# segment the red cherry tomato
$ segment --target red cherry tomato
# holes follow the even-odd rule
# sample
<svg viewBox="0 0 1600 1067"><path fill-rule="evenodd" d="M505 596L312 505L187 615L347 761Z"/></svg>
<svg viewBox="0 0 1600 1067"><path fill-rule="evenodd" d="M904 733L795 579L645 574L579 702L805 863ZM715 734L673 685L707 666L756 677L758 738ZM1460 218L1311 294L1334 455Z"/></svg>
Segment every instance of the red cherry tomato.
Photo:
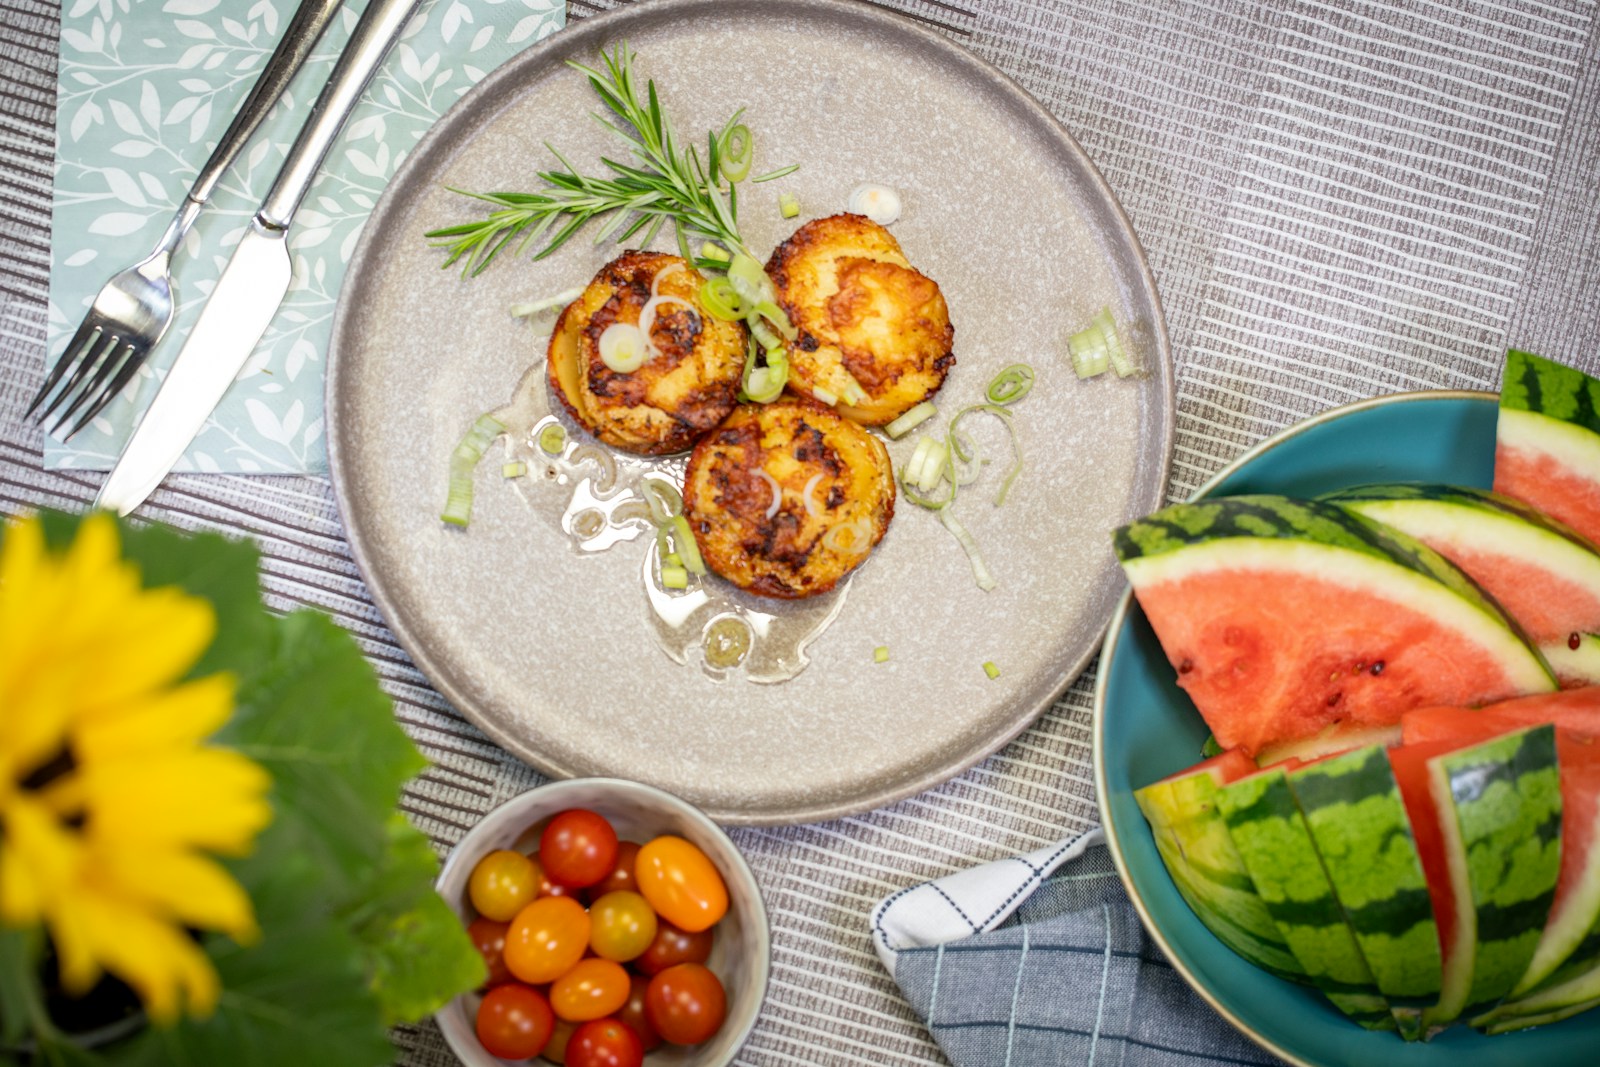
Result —
<svg viewBox="0 0 1600 1067"><path fill-rule="evenodd" d="M476 1019L476 1032L481 1045L493 1056L508 1059L527 1059L540 1054L549 1040L554 1023L554 1014L544 996L530 987L514 983L495 987L484 995Z"/></svg>
<svg viewBox="0 0 1600 1067"><path fill-rule="evenodd" d="M660 917L687 931L695 932L709 928L724 916L728 908L727 889L719 872L702 850L683 838L667 835L652 840L641 847L635 867L641 893Z"/></svg>
<svg viewBox="0 0 1600 1067"><path fill-rule="evenodd" d="M572 888L581 888L597 884L615 869L618 850L618 840L615 831L604 817L586 809L569 809L554 816L541 834L538 857L546 875L555 884Z"/></svg>
<svg viewBox="0 0 1600 1067"><path fill-rule="evenodd" d="M634 969L648 976L653 976L670 967L682 963L704 963L709 959L714 939L714 931L709 929L692 933L681 929L664 920L658 920L656 936L643 955L632 961Z"/></svg>
<svg viewBox="0 0 1600 1067"><path fill-rule="evenodd" d="M470 939L484 961L488 974L482 988L497 986L512 980L512 976L504 961L505 935L509 924L480 917L469 924L467 931Z"/></svg>
<svg viewBox="0 0 1600 1067"><path fill-rule="evenodd" d="M645 1012L651 1024L664 1040L676 1044L697 1044L712 1037L723 1023L726 1011L726 997L721 983L709 969L700 964L684 963L667 969L652 978L646 991Z"/></svg>
<svg viewBox="0 0 1600 1067"><path fill-rule="evenodd" d="M574 1032L565 1049L565 1067L641 1067L645 1053L639 1038L630 1028L615 1019L607 1018L584 1023Z"/></svg>
<svg viewBox="0 0 1600 1067"><path fill-rule="evenodd" d="M649 983L649 978L641 975L631 975L630 980L630 994L627 1002L617 1013L617 1018L635 1032L640 1039L644 1051L648 1052L662 1045L662 1039L650 1023L645 1013L645 996Z"/></svg>
<svg viewBox="0 0 1600 1067"><path fill-rule="evenodd" d="M582 905L568 897L538 898L520 911L507 928L504 950L505 962L512 974L522 981L534 985L553 982L580 960L588 946L591 922Z"/></svg>
<svg viewBox="0 0 1600 1067"><path fill-rule="evenodd" d="M501 849L488 852L474 867L469 878L468 893L473 907L484 917L501 922L509 922L522 907L534 899L539 881L534 865L527 856L511 850Z"/></svg>
<svg viewBox="0 0 1600 1067"><path fill-rule="evenodd" d="M643 896L627 890L619 890L605 895L594 901L590 908L591 928L591 948L599 957L619 962L626 962L641 956L649 947L656 936L658 924L657 916Z"/></svg>
<svg viewBox="0 0 1600 1067"><path fill-rule="evenodd" d="M626 1004L631 988L628 974L620 964L604 959L582 959L552 984L549 994L553 1010L560 1018L580 1022L598 1019L614 1014Z"/></svg>
<svg viewBox="0 0 1600 1067"><path fill-rule="evenodd" d="M637 880L635 874L635 861L640 848L640 844L629 841L619 841L616 861L612 871L605 878L590 889L591 899L597 899L610 892L623 891L637 892Z"/></svg>

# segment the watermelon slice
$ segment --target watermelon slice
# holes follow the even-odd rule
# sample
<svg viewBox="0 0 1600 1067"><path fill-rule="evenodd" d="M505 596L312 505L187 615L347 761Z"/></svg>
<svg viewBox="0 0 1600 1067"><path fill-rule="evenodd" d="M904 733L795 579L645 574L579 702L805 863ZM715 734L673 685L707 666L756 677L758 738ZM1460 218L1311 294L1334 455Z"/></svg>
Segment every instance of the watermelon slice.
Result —
<svg viewBox="0 0 1600 1067"><path fill-rule="evenodd" d="M1218 804L1230 835L1262 901L1306 975L1338 1009L1367 1030L1394 1030L1397 1024L1345 919L1287 781L1284 765L1228 783L1218 793Z"/></svg>
<svg viewBox="0 0 1600 1067"><path fill-rule="evenodd" d="M1600 683L1600 647L1580 656L1582 634L1600 631L1600 553L1591 543L1514 499L1479 489L1436 485L1388 485L1353 488L1323 498L1404 532L1439 552L1484 587L1522 628L1549 661L1564 686Z"/></svg>
<svg viewBox="0 0 1600 1067"><path fill-rule="evenodd" d="M1333 505L1268 495L1205 500L1170 507L1115 532L1116 553L1171 664L1219 743L1271 761L1282 746L1315 743L1324 751L1348 747L1366 732L1393 729L1404 710L1428 704L1473 704L1555 688L1547 667L1494 602L1436 552L1411 539Z"/></svg>
<svg viewBox="0 0 1600 1067"><path fill-rule="evenodd" d="M1437 1002L1441 979L1440 943L1424 874L1404 805L1382 746L1370 746L1290 771L1287 777L1335 895L1382 995L1388 1000L1402 1036L1411 1041L1423 1037L1422 1009Z"/></svg>
<svg viewBox="0 0 1600 1067"><path fill-rule="evenodd" d="M1531 505L1592 541L1600 542L1600 380L1530 353L1513 350L1507 352L1497 426L1494 489Z"/></svg>
<svg viewBox="0 0 1600 1067"><path fill-rule="evenodd" d="M1136 792L1135 798L1152 829L1157 849L1174 883L1197 917L1228 947L1248 961L1280 977L1299 982L1307 981L1305 974L1261 900L1218 811L1217 794L1223 785L1257 771L1253 761L1234 749Z"/></svg>
<svg viewBox="0 0 1600 1067"><path fill-rule="evenodd" d="M1439 1001L1422 1013L1421 1027L1430 1034L1449 1025L1467 1009L1492 1006L1508 993L1527 969L1550 910L1559 872L1561 803L1553 727L1544 724L1475 743L1470 739L1437 740L1406 745L1390 751L1389 760L1404 802L1427 883L1440 942L1442 973Z"/></svg>

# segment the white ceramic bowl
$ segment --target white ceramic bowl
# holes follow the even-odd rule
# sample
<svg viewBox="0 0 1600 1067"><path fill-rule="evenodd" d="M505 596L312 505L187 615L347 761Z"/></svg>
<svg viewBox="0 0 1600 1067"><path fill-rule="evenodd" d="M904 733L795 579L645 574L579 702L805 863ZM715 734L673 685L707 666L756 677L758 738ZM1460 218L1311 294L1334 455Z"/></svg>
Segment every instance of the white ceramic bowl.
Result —
<svg viewBox="0 0 1600 1067"><path fill-rule="evenodd" d="M727 885L730 908L716 927L712 953L706 965L721 979L728 999L725 1022L711 1040L695 1046L662 1045L645 1056L646 1067L720 1067L731 1062L753 1028L765 995L770 967L770 935L766 911L751 870L728 836L695 806L657 788L621 779L591 778L553 782L517 796L492 811L459 842L444 865L435 887L465 925L477 916L468 899L467 885L473 867L489 851L506 848L535 853L539 827L553 815L571 808L588 808L608 818L621 839L642 843L662 834L675 834L695 844L712 860ZM478 1042L474 1026L480 995L472 992L456 998L435 1016L451 1048L467 1067L498 1067L509 1062L489 1055Z"/></svg>

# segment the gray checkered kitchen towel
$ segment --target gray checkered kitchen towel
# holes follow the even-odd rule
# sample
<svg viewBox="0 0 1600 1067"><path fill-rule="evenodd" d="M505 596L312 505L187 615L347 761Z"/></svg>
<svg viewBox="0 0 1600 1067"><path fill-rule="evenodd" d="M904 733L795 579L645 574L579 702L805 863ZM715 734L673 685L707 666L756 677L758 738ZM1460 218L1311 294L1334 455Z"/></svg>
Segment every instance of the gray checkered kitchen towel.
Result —
<svg viewBox="0 0 1600 1067"><path fill-rule="evenodd" d="M1149 940L1118 879L1098 829L1021 856L1004 859L898 891L875 907L871 918L874 947L914 1009L955 1067L1034 1067L1106 1064L1130 1067L1218 1064L1272 1065L1281 1063L1232 1029L1194 993Z"/></svg>

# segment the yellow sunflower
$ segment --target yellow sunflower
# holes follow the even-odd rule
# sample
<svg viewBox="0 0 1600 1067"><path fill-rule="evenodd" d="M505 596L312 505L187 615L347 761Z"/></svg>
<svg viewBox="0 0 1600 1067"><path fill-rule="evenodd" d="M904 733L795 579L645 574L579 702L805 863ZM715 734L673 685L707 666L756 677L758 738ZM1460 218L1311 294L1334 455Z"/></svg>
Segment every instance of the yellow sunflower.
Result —
<svg viewBox="0 0 1600 1067"><path fill-rule="evenodd" d="M181 682L214 638L216 618L210 602L174 587L144 589L137 566L121 557L117 526L99 513L84 520L64 553L49 550L37 517L11 523L0 546L0 922L13 926L46 925L57 951L63 985L71 993L85 992L107 971L131 985L157 1024L211 1012L220 991L216 972L188 929L217 930L246 941L258 934L251 902L237 881L207 853L242 856L271 817L267 771L238 752L204 743L232 714L234 681L227 673Z"/></svg>

